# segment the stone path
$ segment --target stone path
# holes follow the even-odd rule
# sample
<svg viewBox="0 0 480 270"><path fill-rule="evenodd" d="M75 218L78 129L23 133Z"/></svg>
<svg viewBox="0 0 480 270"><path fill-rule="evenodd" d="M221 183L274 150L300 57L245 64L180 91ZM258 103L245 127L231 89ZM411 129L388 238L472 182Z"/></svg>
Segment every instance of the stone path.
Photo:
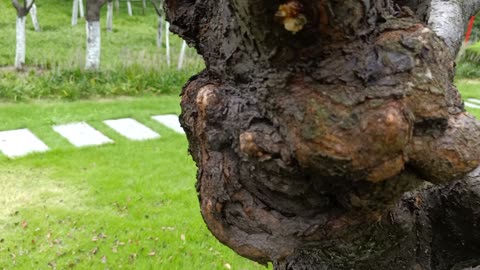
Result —
<svg viewBox="0 0 480 270"><path fill-rule="evenodd" d="M24 156L32 153L49 151L49 147L28 129L20 129L14 130L0 131L0 152L10 158L14 158ZM52 126L52 129L67 140L76 147L82 147L100 145L115 142L85 122L78 122ZM143 124L131 118L123 118L121 119L111 119L103 121L106 125L127 139L135 141L140 141L161 138L159 134ZM178 116L174 115L156 115L151 118L178 133L185 134L178 120Z"/></svg>
<svg viewBox="0 0 480 270"><path fill-rule="evenodd" d="M464 102L466 107L474 108L476 109L480 109L480 101L479 99L469 98L470 99L466 99L468 100Z"/></svg>

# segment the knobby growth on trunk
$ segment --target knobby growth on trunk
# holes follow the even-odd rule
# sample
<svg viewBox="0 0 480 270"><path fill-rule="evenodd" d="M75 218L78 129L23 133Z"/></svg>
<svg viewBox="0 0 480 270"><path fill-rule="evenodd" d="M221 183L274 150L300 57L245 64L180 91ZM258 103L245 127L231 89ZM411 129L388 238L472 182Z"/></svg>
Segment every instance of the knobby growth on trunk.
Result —
<svg viewBox="0 0 480 270"><path fill-rule="evenodd" d="M261 263L273 262L276 269L410 269L436 270L459 269L480 265L480 168L480 122L465 111L459 94L453 83L455 55L460 45L467 20L480 6L480 1L444 0L286 0L166 0L166 12L172 28L204 57L207 68L189 81L183 89L181 121L190 143L190 152L198 166L197 183L202 215L210 230L218 239L241 255Z"/></svg>

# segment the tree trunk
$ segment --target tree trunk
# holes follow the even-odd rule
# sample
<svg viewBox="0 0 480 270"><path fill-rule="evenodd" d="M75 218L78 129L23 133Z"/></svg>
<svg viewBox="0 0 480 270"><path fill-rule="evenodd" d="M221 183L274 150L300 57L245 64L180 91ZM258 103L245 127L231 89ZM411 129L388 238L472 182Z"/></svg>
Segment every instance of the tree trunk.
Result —
<svg viewBox="0 0 480 270"><path fill-rule="evenodd" d="M87 21L86 29L87 37L86 58L86 62L85 69L90 70L95 70L99 69L100 65L101 40L100 25L100 21Z"/></svg>
<svg viewBox="0 0 480 270"><path fill-rule="evenodd" d="M130 0L127 0L127 5L128 15L131 16L132 16L132 8Z"/></svg>
<svg viewBox="0 0 480 270"><path fill-rule="evenodd" d="M158 20L157 37L157 41L156 43L158 48L161 48L162 44L163 32L163 17L159 16L158 15Z"/></svg>
<svg viewBox="0 0 480 270"><path fill-rule="evenodd" d="M86 58L85 69L90 70L95 70L99 69L100 65L101 41L100 13L101 7L105 4L106 0L87 0L87 4L86 9L87 12L86 17L87 21L86 28L86 36L87 40L86 51Z"/></svg>
<svg viewBox="0 0 480 270"><path fill-rule="evenodd" d="M120 6L120 1L119 0L115 0L115 7L118 15L119 12Z"/></svg>
<svg viewBox="0 0 480 270"><path fill-rule="evenodd" d="M17 70L21 70L24 68L26 51L26 35L25 28L26 20L26 16L22 16L24 17L17 17L16 20L16 48L15 67Z"/></svg>
<svg viewBox="0 0 480 270"><path fill-rule="evenodd" d="M166 54L166 58L167 66L170 66L171 64L170 44L169 41L169 23L170 22L166 22L165 27L165 36Z"/></svg>
<svg viewBox="0 0 480 270"><path fill-rule="evenodd" d="M276 269L437 270L464 269L480 265L480 169L474 171L480 164L480 122L466 112L459 94L452 82L454 74L454 58L466 19L480 7L479 1L407 0L317 0L313 1L221 0L189 1L166 0L166 10L171 29L196 48L203 57L207 68L188 82L182 92L182 113L180 119L189 140L189 150L198 166L197 185L202 215L211 232L222 242L241 255L261 263L273 262ZM452 28L446 31L444 20L456 22L446 25Z"/></svg>
<svg viewBox="0 0 480 270"><path fill-rule="evenodd" d="M79 0L73 0L72 15L71 21L71 25L74 26L78 24L78 14Z"/></svg>
<svg viewBox="0 0 480 270"><path fill-rule="evenodd" d="M84 11L83 4L83 0L78 0L78 6L79 14L80 18L84 18Z"/></svg>
<svg viewBox="0 0 480 270"><path fill-rule="evenodd" d="M112 32L113 28L113 0L111 0L107 2L107 11L106 28L108 32Z"/></svg>
<svg viewBox="0 0 480 270"><path fill-rule="evenodd" d="M187 45L185 41L183 41L182 44L178 60L177 70L181 70L183 67L183 66L185 55Z"/></svg>
<svg viewBox="0 0 480 270"><path fill-rule="evenodd" d="M32 23L36 32L40 32L41 31L37 16L37 9L35 4L32 4L32 7L30 11L30 15L31 17ZM30 3L33 1L27 1Z"/></svg>
<svg viewBox="0 0 480 270"><path fill-rule="evenodd" d="M142 0L142 15L145 15L146 5L146 0Z"/></svg>

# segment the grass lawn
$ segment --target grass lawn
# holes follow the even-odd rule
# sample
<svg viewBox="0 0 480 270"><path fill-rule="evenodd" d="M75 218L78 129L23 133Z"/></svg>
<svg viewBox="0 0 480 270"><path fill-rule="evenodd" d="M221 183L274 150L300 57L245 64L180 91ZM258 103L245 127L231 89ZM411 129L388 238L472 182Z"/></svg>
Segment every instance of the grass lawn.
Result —
<svg viewBox="0 0 480 270"><path fill-rule="evenodd" d="M12 160L0 157L0 243L0 269L217 269L227 269L227 263L234 269L263 269L263 267L240 257L219 243L208 231L201 218L195 188L195 167L187 151L187 143L184 136L175 133L150 119L151 115L179 112L177 95L159 97L123 98L112 100L65 102L36 102L25 104L3 104L0 109L0 130L28 127L53 149L49 152ZM48 127L53 124L66 123L85 120L115 141L113 145L76 149ZM121 117L132 117L160 133L162 137L153 141L137 142L128 141L103 124L102 120Z"/></svg>
<svg viewBox="0 0 480 270"><path fill-rule="evenodd" d="M157 16L149 0L145 15L141 15L141 1L132 1L134 16L128 16L125 1L121 1L121 10L114 11L113 32L107 32L105 28L106 6L102 7L101 22L102 29L101 71L96 73L84 72L86 39L85 34L85 20L80 18L77 26L71 26L71 17L72 1L60 0L36 0L38 17L42 32L35 32L29 16L27 20L26 72L20 75L12 69L15 56L15 27L16 13L10 1L0 1L0 100L21 100L43 98L72 100L86 97L148 94L176 94L189 77L203 68L203 62L193 49L188 49L184 70L177 72L177 62L182 40L174 34L170 35L171 45L171 67L166 64L165 44L160 48L156 47Z"/></svg>

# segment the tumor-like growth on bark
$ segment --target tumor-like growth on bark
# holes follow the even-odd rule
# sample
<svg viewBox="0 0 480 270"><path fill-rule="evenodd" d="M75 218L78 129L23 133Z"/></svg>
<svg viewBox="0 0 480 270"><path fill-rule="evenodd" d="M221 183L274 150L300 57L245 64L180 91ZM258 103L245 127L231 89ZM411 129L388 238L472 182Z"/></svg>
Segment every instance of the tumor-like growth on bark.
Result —
<svg viewBox="0 0 480 270"><path fill-rule="evenodd" d="M438 240L432 233L434 217L426 213L440 204L437 195L445 191L429 183L445 184L463 177L479 166L480 123L465 111L460 97L452 82L454 74L453 48L427 25L428 18L408 1L394 3L388 0L366 1L347 0L285 1L241 0L191 1L166 0L167 15L173 29L195 47L205 60L207 69L190 80L183 90L181 120L190 143L190 151L198 166L198 189L203 217L215 237L242 255L262 263L272 260L278 269L445 269L472 258L463 254L447 258L431 244ZM416 251L426 248L432 251L426 255Z"/></svg>

